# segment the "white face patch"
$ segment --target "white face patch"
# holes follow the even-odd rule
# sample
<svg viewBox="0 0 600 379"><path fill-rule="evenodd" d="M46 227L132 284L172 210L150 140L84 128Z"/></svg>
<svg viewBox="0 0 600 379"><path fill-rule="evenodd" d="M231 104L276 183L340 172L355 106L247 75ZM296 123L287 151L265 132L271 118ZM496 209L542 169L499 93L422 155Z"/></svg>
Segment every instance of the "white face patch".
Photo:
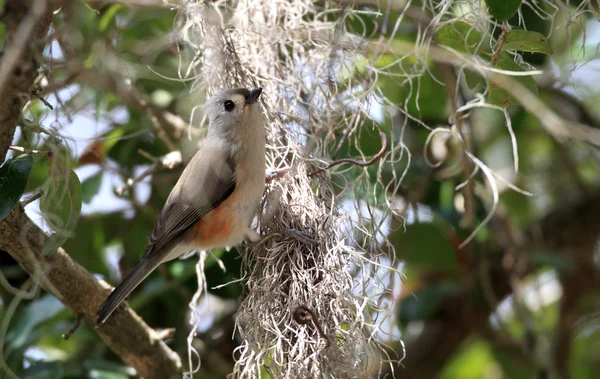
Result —
<svg viewBox="0 0 600 379"><path fill-rule="evenodd" d="M208 134L226 136L237 130L244 130L243 126L253 117L258 117L262 120L258 112L258 116L254 114L257 106L251 106L246 104L246 96L250 94L248 90L240 88L234 89L222 92L213 96L207 104L206 110L210 125Z"/></svg>
<svg viewBox="0 0 600 379"><path fill-rule="evenodd" d="M231 94L230 100L231 100L236 104L236 108L241 109L245 104L245 98L241 95L237 94L233 94L232 96Z"/></svg>

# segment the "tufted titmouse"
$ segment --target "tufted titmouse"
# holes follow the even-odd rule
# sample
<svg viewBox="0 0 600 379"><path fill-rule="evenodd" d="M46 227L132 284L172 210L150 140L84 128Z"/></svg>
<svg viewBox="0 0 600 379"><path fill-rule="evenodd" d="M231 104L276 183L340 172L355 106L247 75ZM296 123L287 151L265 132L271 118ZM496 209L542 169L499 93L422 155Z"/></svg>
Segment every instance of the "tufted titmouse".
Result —
<svg viewBox="0 0 600 379"><path fill-rule="evenodd" d="M252 89L236 88L215 94L205 105L209 121L208 134L201 147L189 163L171 192L155 226L141 261L108 297L99 310L96 327L101 326L122 301L160 264L192 251L237 245L246 238L255 242L261 237L249 227L257 210L265 187L265 134L263 117L258 100L263 88Z"/></svg>

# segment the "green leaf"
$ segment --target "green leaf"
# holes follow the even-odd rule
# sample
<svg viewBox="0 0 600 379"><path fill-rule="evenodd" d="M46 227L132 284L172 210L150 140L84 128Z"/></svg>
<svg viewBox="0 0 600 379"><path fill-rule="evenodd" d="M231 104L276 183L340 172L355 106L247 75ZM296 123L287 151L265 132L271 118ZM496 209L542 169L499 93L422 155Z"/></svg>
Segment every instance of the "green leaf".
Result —
<svg viewBox="0 0 600 379"><path fill-rule="evenodd" d="M397 244L399 252L409 265L438 270L457 271L459 267L455 251L451 243L438 226L432 223L414 223L406 227L406 231L400 230Z"/></svg>
<svg viewBox="0 0 600 379"><path fill-rule="evenodd" d="M580 379L588 379L597 378L600 367L600 360L598 357L598 341L600 341L600 318L595 315L588 319L578 323L575 334L570 342L570 359L568 360L570 377Z"/></svg>
<svg viewBox="0 0 600 379"><path fill-rule="evenodd" d="M519 105L518 101L508 94L506 90L499 88L492 83L491 82L488 97L488 102L503 107L511 105ZM499 55L495 66L501 69L513 71L525 71L522 67L515 63L511 55L502 51ZM532 76L518 76L520 77L512 77L518 81L537 96L539 93L536 83Z"/></svg>
<svg viewBox="0 0 600 379"><path fill-rule="evenodd" d="M406 325L412 321L430 320L437 313L440 304L444 297L452 294L457 290L457 286L454 282L445 281L443 282L436 282L430 283L424 288L413 295L405 298L401 301L399 311L399 320L401 324Z"/></svg>
<svg viewBox="0 0 600 379"><path fill-rule="evenodd" d="M82 202L82 190L80 181L74 171L68 168L59 162L54 162L50 180L40 201L40 209L45 220L52 229L56 232L47 241L42 251L42 255L47 255L52 253L66 241L72 234L77 224L80 214Z"/></svg>
<svg viewBox="0 0 600 379"><path fill-rule="evenodd" d="M147 158L142 156L137 152L141 149L154 156L161 156L167 154L169 150L161 139L156 137L150 130L140 134L140 130L143 129L147 121L144 115L138 113L132 112L131 117L127 124L119 125L106 137L105 150L110 158L128 168L138 164L146 164L150 163ZM132 133L136 133L136 138L126 138Z"/></svg>
<svg viewBox="0 0 600 379"><path fill-rule="evenodd" d="M462 71L465 82L469 89L475 92L482 92L484 88L485 83L482 77L479 73L467 70Z"/></svg>
<svg viewBox="0 0 600 379"><path fill-rule="evenodd" d="M500 363L503 372L507 378L516 379L529 379L535 377L535 370L525 356L520 354L516 354L508 349L503 349L497 346L492 346L492 352L497 362Z"/></svg>
<svg viewBox="0 0 600 379"><path fill-rule="evenodd" d="M105 250L110 245L117 244L120 239L129 234L128 224L132 220L125 220L124 216L122 212L112 212L114 213L89 215L82 216L78 221L74 236L66 240L62 247L69 252L70 256L89 271L109 277L111 274L103 259ZM147 240L147 234L140 243L144 244ZM128 252L127 256L133 255L135 252ZM139 262L132 259L132 263ZM127 229L127 233L122 232Z"/></svg>
<svg viewBox="0 0 600 379"><path fill-rule="evenodd" d="M42 361L38 362L35 362L23 372L22 379L37 379L58 378L62 378L64 374L64 370L60 361Z"/></svg>
<svg viewBox="0 0 600 379"><path fill-rule="evenodd" d="M528 31L519 29L517 30L512 30L507 33L506 38L501 50L504 51L522 51L536 53L553 54L553 51L548 40L547 40L545 36L540 33L533 31Z"/></svg>
<svg viewBox="0 0 600 379"><path fill-rule="evenodd" d="M94 369L89 371L89 377L99 379L128 379L130 376L123 374L100 370L99 370Z"/></svg>
<svg viewBox="0 0 600 379"><path fill-rule="evenodd" d="M505 21L509 19L517 13L522 4L522 0L486 0L489 10L490 14L495 17L499 21Z"/></svg>
<svg viewBox="0 0 600 379"><path fill-rule="evenodd" d="M101 169L99 172L91 176L83 181L81 186L82 194L82 200L84 204L89 204L93 198L93 197L97 195L100 189L102 182L104 172Z"/></svg>
<svg viewBox="0 0 600 379"><path fill-rule="evenodd" d="M33 158L29 155L22 155L20 156L11 158L5 161L0 167L0 220L3 220L17 203L22 195L25 189L31 168L33 164Z"/></svg>
<svg viewBox="0 0 600 379"><path fill-rule="evenodd" d="M439 374L438 379L479 379L488 377L490 371L490 367L494 367L494 357L488 342L479 338L471 338L460 346ZM503 376L495 370L494 373L498 373L498 377L507 378L513 378L509 376Z"/></svg>
<svg viewBox="0 0 600 379"><path fill-rule="evenodd" d="M51 161L48 157L35 156L33 159L33 165L29 175L28 181L24 192L31 192L41 187L45 183L49 176L50 171Z"/></svg>
<svg viewBox="0 0 600 379"><path fill-rule="evenodd" d="M7 341L11 341L7 347L11 350L15 350L23 347L26 342L28 337L38 325L42 324L55 316L60 312L65 309L64 305L52 295L44 295L39 299L35 300L28 304L25 311L18 319L7 336Z"/></svg>
<svg viewBox="0 0 600 379"><path fill-rule="evenodd" d="M435 38L438 43L463 52L471 53L475 53L483 38L482 33L471 24L461 20L446 24L437 29L435 33Z"/></svg>
<svg viewBox="0 0 600 379"><path fill-rule="evenodd" d="M432 77L440 78L440 73L434 66L430 67L431 74L426 73L419 77L411 80L403 80L397 77L387 77L383 74L380 78L383 93L391 102L404 108L411 115L419 119L438 120L443 120L447 119L449 111L447 93L446 88ZM407 62L403 62L403 68L393 67L391 71L401 75L409 74L412 69ZM372 133L375 139L379 139L376 133Z"/></svg>

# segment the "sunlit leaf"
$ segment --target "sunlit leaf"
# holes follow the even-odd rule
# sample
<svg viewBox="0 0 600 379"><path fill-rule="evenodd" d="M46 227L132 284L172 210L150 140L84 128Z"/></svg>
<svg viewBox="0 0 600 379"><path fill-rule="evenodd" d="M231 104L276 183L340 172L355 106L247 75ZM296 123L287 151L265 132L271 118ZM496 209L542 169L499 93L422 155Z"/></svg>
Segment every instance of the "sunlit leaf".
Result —
<svg viewBox="0 0 600 379"><path fill-rule="evenodd" d="M571 57L568 53L564 55L564 63L566 64L572 56L579 56L576 54L581 54L579 59L585 61L584 53L590 53L595 57L595 46L591 52L586 48L583 52L580 44L575 43L581 36L585 28L586 23L575 22L571 22L570 12L557 12L553 21L554 25L563 25L568 24L569 28L556 28L552 31L552 35L549 41L554 52L554 60L561 60L561 55L568 52L570 48L574 50ZM561 63L556 62L560 65Z"/></svg>
<svg viewBox="0 0 600 379"><path fill-rule="evenodd" d="M81 185L82 195L82 200L84 204L89 204L93 198L93 197L97 195L100 189L102 182L104 171L100 170L100 171L88 178L83 181Z"/></svg>
<svg viewBox="0 0 600 379"><path fill-rule="evenodd" d="M43 185L49 177L50 171L51 162L50 158L46 157L35 156L33 159L33 163L32 168L30 172L25 190L25 192L30 192L35 190L43 186Z"/></svg>
<svg viewBox="0 0 600 379"><path fill-rule="evenodd" d="M455 355L439 376L440 379L478 379L485 378L490 369L495 363L494 357L488 342L479 339L470 341L462 346Z"/></svg>
<svg viewBox="0 0 600 379"><path fill-rule="evenodd" d="M58 161L53 163L50 182L45 186L44 193L40 201L40 209L44 218L47 223L55 232L48 240L44 246L42 254L46 255L52 253L63 244L66 239L70 237L75 229L80 214L82 202L82 191L79 179L73 170L67 167L56 157Z"/></svg>
<svg viewBox="0 0 600 379"><path fill-rule="evenodd" d="M570 352L568 361L571 378L584 379L592 379L597 378L600 367L600 358L598 355L598 349L600 338L600 317L596 315L580 323L576 329L577 333L573 337L570 342Z"/></svg>
<svg viewBox="0 0 600 379"><path fill-rule="evenodd" d="M4 219L10 211L17 203L24 192L33 163L33 158L29 155L23 155L7 159L0 167L0 220Z"/></svg>
<svg viewBox="0 0 600 379"><path fill-rule="evenodd" d="M537 53L552 54L554 53L546 37L540 33L533 31L528 31L520 29L516 29L508 32L504 43L502 46L502 51L521 51Z"/></svg>

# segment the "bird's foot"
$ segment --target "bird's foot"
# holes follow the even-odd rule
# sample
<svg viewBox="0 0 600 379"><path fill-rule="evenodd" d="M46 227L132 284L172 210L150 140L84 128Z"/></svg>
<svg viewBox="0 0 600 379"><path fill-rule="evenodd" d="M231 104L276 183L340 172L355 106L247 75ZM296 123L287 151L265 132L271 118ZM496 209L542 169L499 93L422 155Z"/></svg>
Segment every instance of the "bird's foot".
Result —
<svg viewBox="0 0 600 379"><path fill-rule="evenodd" d="M279 179L286 175L291 169L289 166L288 168L284 168L269 170L266 174L266 182L268 183L275 179Z"/></svg>
<svg viewBox="0 0 600 379"><path fill-rule="evenodd" d="M274 237L278 237L282 238L289 237L293 238L305 244L314 245L320 244L318 240L313 238L310 234L296 229L290 228L285 231L283 235L278 233L274 233L263 236L253 231L250 233L246 234L246 238L247 242L256 243L254 244L260 245L264 243Z"/></svg>
<svg viewBox="0 0 600 379"><path fill-rule="evenodd" d="M265 239L260 234L253 230L250 229L246 232L245 237L246 242L253 243L257 243L261 242L262 239Z"/></svg>

